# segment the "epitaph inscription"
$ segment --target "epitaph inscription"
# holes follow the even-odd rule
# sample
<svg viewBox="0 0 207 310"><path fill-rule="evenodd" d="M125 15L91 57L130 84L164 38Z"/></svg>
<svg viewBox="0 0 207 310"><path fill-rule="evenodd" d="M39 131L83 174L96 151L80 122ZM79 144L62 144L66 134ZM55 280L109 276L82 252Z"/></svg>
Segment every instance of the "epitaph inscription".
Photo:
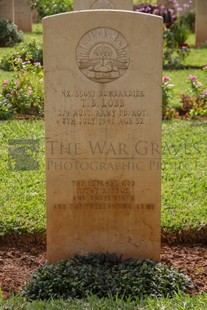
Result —
<svg viewBox="0 0 207 310"><path fill-rule="evenodd" d="M125 38L120 33L115 30L107 28L98 28L92 30L84 35L80 40L77 48L76 57L79 68L84 75L91 80L97 82L101 83L105 83L110 82L117 79L125 73L128 68L129 64L129 49L128 44Z"/></svg>
<svg viewBox="0 0 207 310"><path fill-rule="evenodd" d="M47 229L48 261L53 262L79 254L85 254L89 252L115 252L125 258L134 257L160 259L160 199L161 167L160 163L161 151L161 101L162 89L161 85L162 67L162 19L156 16L116 10L92 10L82 12L68 13L46 18L43 22L44 32L45 103L46 155L47 213ZM136 33L130 29L137 29Z"/></svg>

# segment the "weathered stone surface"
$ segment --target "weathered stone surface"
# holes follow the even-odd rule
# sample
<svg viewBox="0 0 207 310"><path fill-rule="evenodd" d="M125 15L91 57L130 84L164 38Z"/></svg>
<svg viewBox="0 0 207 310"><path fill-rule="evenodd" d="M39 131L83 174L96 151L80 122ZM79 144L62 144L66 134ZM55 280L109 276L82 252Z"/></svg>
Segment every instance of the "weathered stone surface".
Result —
<svg viewBox="0 0 207 310"><path fill-rule="evenodd" d="M0 18L5 18L11 21L12 23L14 19L14 14L13 1L15 0L0 0Z"/></svg>
<svg viewBox="0 0 207 310"><path fill-rule="evenodd" d="M80 10L107 9L113 9L132 10L133 8L133 1L131 0L74 0L74 10Z"/></svg>
<svg viewBox="0 0 207 310"><path fill-rule="evenodd" d="M25 32L32 32L32 12L27 0L15 0L14 3L14 21L16 25L17 25L19 29Z"/></svg>
<svg viewBox="0 0 207 310"><path fill-rule="evenodd" d="M6 18L17 25L19 29L25 32L31 32L32 30L32 15L30 6L28 4L27 0L0 0L0 18Z"/></svg>
<svg viewBox="0 0 207 310"><path fill-rule="evenodd" d="M205 0L197 0L196 3L196 45L198 46L202 44L207 44L207 1Z"/></svg>
<svg viewBox="0 0 207 310"><path fill-rule="evenodd" d="M163 20L159 17L131 12L115 11L87 11L83 12L75 12L48 17L43 20L44 38L45 98L47 217L48 262L53 262L70 257L76 254L85 254L89 252L114 252L125 257L150 258L158 260L160 256L160 226L161 182L160 160L161 138L161 111L162 39Z"/></svg>

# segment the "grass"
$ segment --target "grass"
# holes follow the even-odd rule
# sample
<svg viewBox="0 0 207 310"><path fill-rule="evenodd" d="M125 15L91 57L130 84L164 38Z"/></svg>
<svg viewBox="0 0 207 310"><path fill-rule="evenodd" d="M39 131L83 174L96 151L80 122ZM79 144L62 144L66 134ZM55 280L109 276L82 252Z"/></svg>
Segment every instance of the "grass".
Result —
<svg viewBox="0 0 207 310"><path fill-rule="evenodd" d="M0 154L1 159L0 164L0 173L1 177L0 188L0 234L4 234L13 232L20 233L24 232L31 233L45 232L45 180L44 157L44 125L43 121L6 121L0 123L0 141L1 145ZM206 132L207 126L207 122L173 121L173 122L163 122L163 164L162 187L162 227L167 230L179 231L188 227L197 230L204 226L207 228L206 201L205 198L207 193L206 162L206 153L207 137ZM38 159L40 165L40 169L36 171L17 171L8 169L8 164L11 162L13 168L15 164L8 159L9 146L7 142L11 139L32 139L39 140L40 145Z"/></svg>
<svg viewBox="0 0 207 310"><path fill-rule="evenodd" d="M207 127L207 123L184 121L176 121L171 123L167 122L163 122L163 136L162 187L162 227L166 230L172 230L177 231L188 228L197 230L204 226L207 228L206 202L207 186L206 152L207 138L206 133Z"/></svg>
<svg viewBox="0 0 207 310"><path fill-rule="evenodd" d="M186 65L193 66L201 66L199 67L206 66L207 64L207 51L206 53L207 48L191 48L191 51L184 64Z"/></svg>
<svg viewBox="0 0 207 310"><path fill-rule="evenodd" d="M190 75L194 75L198 77L199 81L203 83L203 85L206 85L206 90L207 88L207 72L201 69L207 65L207 48L196 48L192 46L195 44L195 34L191 34L187 42L191 45L191 50L190 54L186 59L184 64L187 66L194 67L198 66L201 68L199 69L191 69L171 70L165 70L163 71L163 75L169 76L171 78L171 82L174 86L173 91L172 106L180 106L180 94L184 94L182 93L188 94L189 92L188 76Z"/></svg>
<svg viewBox="0 0 207 310"><path fill-rule="evenodd" d="M45 231L45 188L44 165L44 131L43 127L44 125L42 121L37 122L13 121L8 122L0 122L1 157L0 166L0 194L1 192L0 201L0 213L2 217L0 228L0 234L2 235L9 232L19 233L20 232L30 232L28 233ZM16 171L8 167L8 141L11 139L32 139L40 141L39 157L38 160L40 164L40 171ZM10 161L11 165L14 164Z"/></svg>
<svg viewBox="0 0 207 310"><path fill-rule="evenodd" d="M25 42L32 41L34 39L38 41L38 42L42 42L43 38L42 37L42 24L33 24L32 27L32 33L25 33Z"/></svg>
<svg viewBox="0 0 207 310"><path fill-rule="evenodd" d="M34 39L38 41L38 42L42 42L42 24L33 24L32 27L32 33L25 33L24 36L24 42L28 42L33 40ZM4 55L8 53L14 49L16 47L1 47L0 50L0 58Z"/></svg>
<svg viewBox="0 0 207 310"><path fill-rule="evenodd" d="M188 77L189 75L193 75L197 76L199 81L203 83L207 90L207 71L205 71L201 69L189 69L187 70L164 70L163 72L163 76L169 76L171 79L171 84L173 84L174 85L173 90L173 97L171 101L171 105L174 106L179 106L181 105L180 100L180 95L184 93L189 95L189 82Z"/></svg>
<svg viewBox="0 0 207 310"><path fill-rule="evenodd" d="M187 43L192 47L193 46L195 46L195 33L190 33L188 38L186 42Z"/></svg>
<svg viewBox="0 0 207 310"><path fill-rule="evenodd" d="M115 299L110 298L106 299L98 299L97 297L93 296L88 297L86 300L52 300L47 302L39 301L32 302L30 303L25 301L25 299L18 295L6 301L0 301L0 305L2 310L57 310L68 310L66 309L75 310L130 310L187 310L205 310L207 302L207 294L202 294L197 296L191 297L187 295L182 294L178 294L177 296L171 299L166 298L156 299L151 299L131 301L130 299L126 301L117 298Z"/></svg>
<svg viewBox="0 0 207 310"><path fill-rule="evenodd" d="M35 39L36 41L41 42L42 42L42 24L33 24L32 31L32 33L25 33L24 36L25 42L29 42ZM13 77L13 73L11 72L7 72L3 70L0 70L0 85L2 80L10 79ZM9 48L11 47L2 48L1 46L0 51L0 59L5 55L10 53L14 48Z"/></svg>

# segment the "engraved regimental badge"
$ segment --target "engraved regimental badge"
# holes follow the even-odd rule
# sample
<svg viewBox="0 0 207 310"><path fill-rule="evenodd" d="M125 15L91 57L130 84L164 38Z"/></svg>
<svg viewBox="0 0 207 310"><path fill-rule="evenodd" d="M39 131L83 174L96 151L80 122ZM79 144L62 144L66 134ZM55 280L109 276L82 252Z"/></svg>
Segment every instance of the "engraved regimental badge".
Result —
<svg viewBox="0 0 207 310"><path fill-rule="evenodd" d="M83 36L80 40L77 47L76 54L77 63L79 68L84 75L89 79L96 82L101 83L105 83L113 81L119 78L125 73L129 66L129 50L128 43L121 33L115 30L108 28L97 28L90 31Z"/></svg>
<svg viewBox="0 0 207 310"><path fill-rule="evenodd" d="M98 0L94 1L90 7L90 9L115 9L115 7L112 1L110 0Z"/></svg>

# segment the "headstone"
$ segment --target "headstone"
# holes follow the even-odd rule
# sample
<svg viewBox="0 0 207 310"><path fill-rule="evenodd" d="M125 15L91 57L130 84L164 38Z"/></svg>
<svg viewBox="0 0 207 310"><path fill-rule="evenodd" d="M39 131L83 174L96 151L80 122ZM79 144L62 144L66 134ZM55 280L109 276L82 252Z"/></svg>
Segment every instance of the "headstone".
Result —
<svg viewBox="0 0 207 310"><path fill-rule="evenodd" d="M133 5L132 0L74 0L74 9L75 11L80 10L84 10L103 9L114 9L131 10L133 9Z"/></svg>
<svg viewBox="0 0 207 310"><path fill-rule="evenodd" d="M197 0L196 3L196 45L198 46L202 44L207 44L207 1L205 0Z"/></svg>
<svg viewBox="0 0 207 310"><path fill-rule="evenodd" d="M101 11L97 10L67 13L43 19L44 48L45 90L46 168L47 216L47 255L50 263L69 258L77 254L85 255L89 252L112 252L126 257L160 259L160 226L161 182L160 155L161 141L161 105L162 89L161 85L162 67L162 18L155 16L127 11Z"/></svg>
<svg viewBox="0 0 207 310"><path fill-rule="evenodd" d="M37 23L40 22L40 18L38 12L36 8L35 7L32 11L32 21L33 23Z"/></svg>
<svg viewBox="0 0 207 310"><path fill-rule="evenodd" d="M14 14L13 1L15 0L0 0L0 18L4 18L10 20L12 23L14 19Z"/></svg>
<svg viewBox="0 0 207 310"><path fill-rule="evenodd" d="M15 24L19 27L18 28L24 32L32 32L32 13L30 5L29 5L27 0L14 0L14 13L15 11L14 20Z"/></svg>

